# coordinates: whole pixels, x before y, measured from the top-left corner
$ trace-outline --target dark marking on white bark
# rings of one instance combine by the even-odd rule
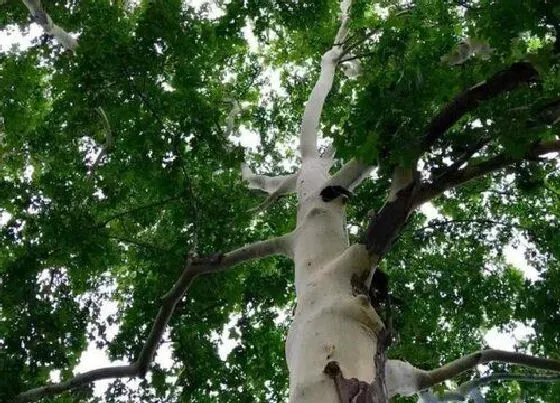
[[[387,274],[377,267],[373,274],[369,291],[369,295],[371,303],[374,308],[378,308],[382,304],[388,302],[389,294],[389,280]]]
[[[352,192],[351,192],[342,186],[338,185],[329,185],[324,188],[320,193],[321,197],[324,202],[330,202],[336,199],[340,196],[343,196],[344,199],[349,198],[353,196]]]
[[[334,381],[340,403],[388,403],[388,396],[385,383],[386,343],[386,333],[384,329],[379,333],[378,350],[375,359],[376,368],[378,373],[374,382],[370,383],[354,378],[348,379],[344,378],[338,362],[334,361],[328,362],[324,369],[324,373],[328,375]]]
[[[369,292],[367,287],[365,283],[365,281],[367,277],[367,273],[365,273],[365,276],[359,276],[358,274],[354,273],[351,278],[352,295],[355,296],[363,295],[368,296]]]

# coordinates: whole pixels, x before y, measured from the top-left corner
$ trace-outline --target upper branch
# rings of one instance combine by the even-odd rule
[[[77,40],[72,37],[69,33],[65,31],[59,26],[53,23],[51,17],[44,11],[40,0],[22,0],[23,2],[29,10],[35,22],[36,22],[48,33],[54,36],[56,40],[62,44],[67,50],[75,50],[78,44]]]
[[[550,140],[552,141],[541,142],[531,147],[522,158],[510,156],[505,154],[500,154],[485,161],[477,164],[467,165],[464,169],[448,173],[440,177],[435,181],[431,183],[421,185],[414,201],[416,206],[430,200],[447,190],[465,183],[471,180],[503,168],[520,161],[534,159],[549,153],[560,152],[560,140]]]
[[[26,391],[15,397],[12,402],[17,403],[37,400],[47,396],[54,395],[98,380],[125,377],[144,377],[153,358],[166,327],[174,311],[176,306],[197,276],[221,271],[246,261],[276,255],[292,256],[293,234],[288,234],[281,237],[254,243],[224,254],[218,254],[208,257],[191,257],[187,258],[181,275],[170,290],[162,298],[162,303],[143,348],[136,361],[125,366],[100,368],[77,375],[67,381],[52,384]]]
[[[343,50],[341,44],[345,39],[348,32],[349,12],[352,0],[343,0],[341,3],[341,24],[336,36],[333,47],[322,56],[321,61],[321,70],[319,78],[315,84],[306,104],[302,120],[300,138],[300,146],[303,159],[316,157],[318,152],[317,149],[317,136],[320,126],[320,120],[324,103],[326,98],[332,87],[336,67],[340,60]]]
[[[528,62],[518,62],[513,64],[506,69],[498,72],[488,79],[470,88],[458,95],[441,110],[432,120],[429,125],[421,146],[422,151],[429,149],[434,143],[440,137],[463,116],[477,107],[479,103],[496,97],[506,92],[514,89],[522,83],[528,83],[536,81],[538,77],[538,73],[532,65]]]

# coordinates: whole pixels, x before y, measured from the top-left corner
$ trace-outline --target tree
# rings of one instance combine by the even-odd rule
[[[92,400],[91,381],[117,378],[105,396],[107,401],[279,401],[304,402],[383,402],[416,394],[424,401],[463,400],[511,401],[518,398],[556,400],[560,331],[560,245],[556,239],[560,189],[558,124],[560,120],[560,9],[552,1],[520,0],[474,2],[421,0],[406,5],[395,1],[233,1],[194,8],[181,1],[25,1],[2,4],[1,23],[26,25],[26,13],[46,31],[29,49],[3,53],[0,67],[2,110],[1,176],[2,246],[0,257],[0,364],[3,369],[0,394],[5,401],[30,401],[50,396],[53,401]],[[518,344],[516,352],[488,349],[482,335],[491,327],[507,328],[517,321],[534,326],[534,336]],[[131,364],[72,374],[88,341],[108,348],[113,359],[127,359]],[[504,258],[504,247],[525,241],[527,257],[540,276],[530,281]],[[238,343],[224,362],[218,357],[216,335],[233,318],[237,318],[228,335]],[[174,365],[166,369],[152,360],[162,342],[172,346]],[[256,154],[240,146],[238,133],[243,130],[260,135]],[[119,308],[117,316],[101,317],[100,303],[111,299]],[[139,389],[130,391],[119,379],[143,378]],[[420,207],[430,202],[440,214],[430,220]],[[108,340],[107,326],[118,324],[117,336]],[[48,382],[53,370],[60,371],[60,382]],[[260,45],[249,46],[247,33],[252,32]],[[261,200],[247,188],[267,194]],[[280,85],[269,85],[277,73]]]

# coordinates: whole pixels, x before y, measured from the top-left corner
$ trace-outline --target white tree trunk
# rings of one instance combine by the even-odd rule
[[[290,402],[340,403],[333,380],[322,372],[329,361],[338,361],[344,378],[354,378],[371,383],[376,375],[375,358],[377,347],[377,334],[383,325],[365,295],[354,296],[351,281],[352,275],[364,276],[369,272],[370,266],[368,253],[363,245],[348,246],[344,208],[342,196],[328,203],[323,202],[319,194],[329,179],[328,170],[318,158],[304,163],[297,182],[299,203],[294,245],[295,279],[297,306],[294,319],[288,334],[286,352],[290,378]]]
[[[352,278],[354,274],[362,278],[367,277],[370,270],[370,258],[364,245],[348,246],[344,205],[342,196],[326,203],[319,194],[326,185],[340,185],[351,186],[368,170],[355,161],[332,178],[329,174],[332,158],[321,158],[316,147],[322,109],[333,82],[336,68],[343,52],[342,45],[347,35],[351,0],[342,0],[341,5],[341,24],[332,48],[323,55],[321,62],[321,73],[310,95],[303,116],[300,137],[302,165],[297,177],[296,188],[298,199],[297,226],[294,236],[295,281],[297,305],[286,343],[286,352],[290,381],[290,403],[341,403],[334,380],[323,372],[329,362],[336,361],[344,378],[354,378],[370,383],[375,379],[377,371],[375,367],[378,333],[384,326],[365,295],[353,292]]]

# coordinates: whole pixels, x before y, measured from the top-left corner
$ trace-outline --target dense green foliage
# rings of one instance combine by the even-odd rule
[[[294,199],[285,198],[259,215],[250,211],[263,197],[249,193],[238,172],[244,160],[266,174],[290,171],[297,161],[295,146],[303,105],[318,75],[320,54],[330,47],[337,25],[337,1],[235,0],[196,9],[179,0],[142,1],[136,8],[126,8],[123,1],[42,1],[55,22],[69,32],[79,32],[79,46],[75,55],[43,35],[28,48],[0,53],[0,275],[0,401],[46,381],[53,370],[61,370],[62,380],[69,376],[89,342],[107,348],[113,359],[133,360],[141,348],[164,293],[174,284],[186,253],[209,254],[288,232],[295,226]],[[555,27],[560,31],[560,7],[543,0],[481,0],[465,7],[452,0],[418,0],[408,6],[395,6],[393,1],[355,1],[351,36],[364,73],[354,81],[339,73],[325,107],[322,131],[332,139],[344,161],[355,155],[379,167],[377,181],[365,181],[348,207],[351,229],[363,228],[369,210],[381,207],[388,186],[387,167],[394,163],[407,164],[419,153],[420,140],[432,117],[457,94],[515,62],[528,59],[538,71],[540,80],[485,103],[454,125],[422,160],[425,179],[463,155],[467,145],[483,141],[485,146],[474,158],[482,160],[503,151],[514,157],[535,141],[558,136],[558,125],[550,121],[558,112],[543,107],[560,97],[560,66]],[[519,345],[531,353],[560,359],[560,243],[557,236],[560,211],[560,173],[556,159],[521,163],[451,191],[433,201],[442,216],[430,221],[420,212],[411,219],[383,266],[391,275],[396,294],[407,302],[397,312],[399,339],[388,353],[423,368],[433,368],[484,346],[483,336],[492,326],[507,329],[516,321],[535,327],[533,336]],[[118,380],[108,392],[105,401],[263,402],[284,400],[288,389],[283,343],[293,304],[293,266],[288,260],[267,259],[198,280],[176,311],[164,343],[173,350],[174,366],[156,367],[140,389],[129,390]],[[526,401],[558,401],[559,385],[494,384],[487,401],[502,402],[526,395]],[[244,107],[237,123],[260,136],[260,146],[249,151],[226,137],[226,119],[231,108],[228,98],[240,101]],[[9,0],[0,7],[0,26],[16,24],[25,31],[31,22],[21,1]],[[493,50],[490,55],[476,55],[453,66],[445,59],[456,55],[465,37],[487,42]],[[527,261],[540,275],[529,280],[503,256],[505,246],[523,244]],[[237,343],[225,362],[218,357],[219,334],[232,317],[236,326],[224,333]],[[100,317],[100,305],[109,299],[118,305],[116,317]],[[58,403],[87,398],[88,390],[50,399]],[[249,46],[245,26],[249,23],[260,47]],[[112,144],[107,144],[105,121],[98,108],[102,108],[110,125]],[[117,324],[117,336],[107,341],[107,327]],[[101,146],[107,148],[107,157],[94,163]],[[271,72],[280,76],[280,87],[271,84]]]

